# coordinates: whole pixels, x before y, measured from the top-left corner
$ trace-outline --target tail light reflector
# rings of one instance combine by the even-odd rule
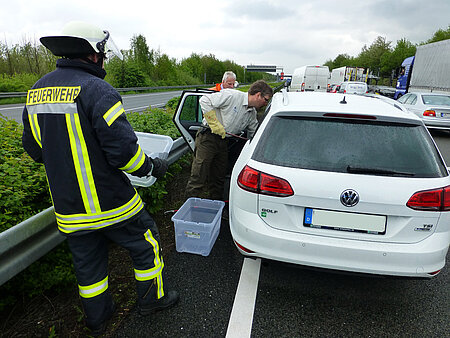
[[[430,211],[450,211],[450,186],[431,190],[421,191],[417,192],[411,196],[406,205],[411,208],[415,210]]]
[[[285,197],[292,196],[294,193],[292,188],[288,181],[281,178],[264,173],[254,169],[248,166],[245,166],[240,173],[238,177],[238,186],[243,189],[254,193],[267,195],[279,197]]]
[[[435,111],[431,110],[426,110],[425,112],[424,110],[423,116],[436,117],[436,115]]]
[[[255,253],[255,252],[246,248],[238,243],[239,242],[234,241],[236,245],[237,246],[243,251],[249,253]]]
[[[429,273],[428,274],[428,275],[433,276],[434,276],[440,273],[441,270],[439,270]]]

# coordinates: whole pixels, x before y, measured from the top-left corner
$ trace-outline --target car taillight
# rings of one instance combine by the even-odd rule
[[[238,186],[243,189],[254,193],[267,195],[281,197],[286,197],[291,196],[294,194],[293,190],[288,181],[281,178],[264,173],[254,169],[248,166],[245,166],[240,173],[238,177]]]
[[[331,117],[344,118],[359,119],[376,120],[377,118],[376,116],[368,115],[351,114],[341,113],[326,113],[322,115],[325,117]]]
[[[435,111],[431,110],[426,110],[425,112],[424,110],[423,116],[436,117],[436,115]]]
[[[411,208],[416,210],[429,211],[450,211],[450,186],[431,190],[421,191],[417,192],[411,196],[406,205]]]
[[[258,192],[259,184],[259,172],[247,166],[245,166],[241,172],[238,177],[238,184],[242,189],[253,192],[257,193]]]
[[[305,88],[305,83],[302,83],[301,88],[302,93],[303,92]]]

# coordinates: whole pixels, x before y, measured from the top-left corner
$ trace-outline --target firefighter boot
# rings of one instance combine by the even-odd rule
[[[171,291],[165,292],[163,297],[157,299],[157,288],[153,281],[148,282],[137,282],[138,306],[138,310],[139,314],[144,315],[148,315],[157,311],[169,308],[177,303],[179,299],[179,295],[177,291]]]
[[[100,324],[94,325],[87,325],[87,326],[90,330],[90,335],[94,337],[96,337],[100,336],[106,332],[107,325],[114,314],[116,310],[116,305],[112,301],[108,306],[103,320]]]

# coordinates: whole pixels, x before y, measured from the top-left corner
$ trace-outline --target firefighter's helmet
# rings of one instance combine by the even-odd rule
[[[90,24],[78,21],[74,21],[67,24],[63,29],[61,35],[57,36],[46,36],[40,38],[41,43],[53,53],[53,55],[71,58],[82,57],[94,53],[100,53],[109,57],[112,54],[118,56],[122,61],[123,57],[120,51],[114,43],[108,31],[99,28]]]

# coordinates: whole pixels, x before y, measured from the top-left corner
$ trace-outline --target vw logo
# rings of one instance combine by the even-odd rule
[[[343,205],[347,207],[352,207],[356,205],[359,201],[359,196],[357,192],[351,189],[347,189],[341,193],[340,200]]]

